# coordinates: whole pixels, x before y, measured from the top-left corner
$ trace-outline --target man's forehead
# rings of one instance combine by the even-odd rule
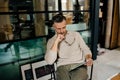
[[[64,21],[57,23],[56,21],[53,25],[53,26],[58,27],[66,26],[66,21]]]

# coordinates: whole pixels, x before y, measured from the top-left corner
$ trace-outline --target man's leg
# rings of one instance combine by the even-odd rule
[[[56,72],[57,76],[57,80],[72,80],[70,78],[69,71],[69,67],[67,66],[61,66],[57,68],[57,74]]]
[[[88,67],[84,66],[79,68],[78,68],[70,72],[71,78],[71,80],[87,80],[88,79],[87,68]]]

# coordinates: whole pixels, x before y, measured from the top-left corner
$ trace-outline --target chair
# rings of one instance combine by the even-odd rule
[[[54,64],[52,65],[48,65],[45,60],[37,62],[30,64],[32,65],[32,69],[33,75],[34,80],[56,80],[55,71],[55,65]]]

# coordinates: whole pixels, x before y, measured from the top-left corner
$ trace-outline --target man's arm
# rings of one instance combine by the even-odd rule
[[[51,48],[52,51],[56,51],[57,53],[59,44],[64,38],[64,36],[60,34],[59,33],[52,47]]]
[[[77,36],[79,40],[78,39],[80,46],[80,47],[82,50],[85,56],[86,61],[86,65],[89,66],[91,66],[93,63],[92,54],[89,48],[83,39],[81,35],[77,32]]]
[[[48,42],[47,49],[45,56],[45,59],[48,64],[52,64],[56,61],[57,57],[58,50],[59,44],[64,38],[64,36],[60,35],[58,35],[54,42],[53,41],[53,45],[52,43]],[[51,43],[52,45],[50,48]]]
[[[92,54],[88,54],[85,56],[86,60],[86,65],[88,66],[92,66],[93,63]]]
[[[47,49],[45,54],[45,58],[44,56],[46,62],[49,64],[53,64],[55,61],[57,57],[57,50],[56,52],[57,48],[56,50],[52,50],[52,47],[56,48],[55,47],[55,43],[50,40],[49,40],[47,44]],[[56,46],[57,46],[57,45],[56,44]]]

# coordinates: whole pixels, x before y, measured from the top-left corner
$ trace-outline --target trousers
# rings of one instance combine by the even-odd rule
[[[71,70],[70,71],[71,67],[72,66],[77,64],[69,64],[67,65],[63,65],[58,67],[57,70],[56,74],[57,80],[87,80],[88,78],[87,70],[87,66],[83,65],[82,66],[75,68],[77,69]]]

